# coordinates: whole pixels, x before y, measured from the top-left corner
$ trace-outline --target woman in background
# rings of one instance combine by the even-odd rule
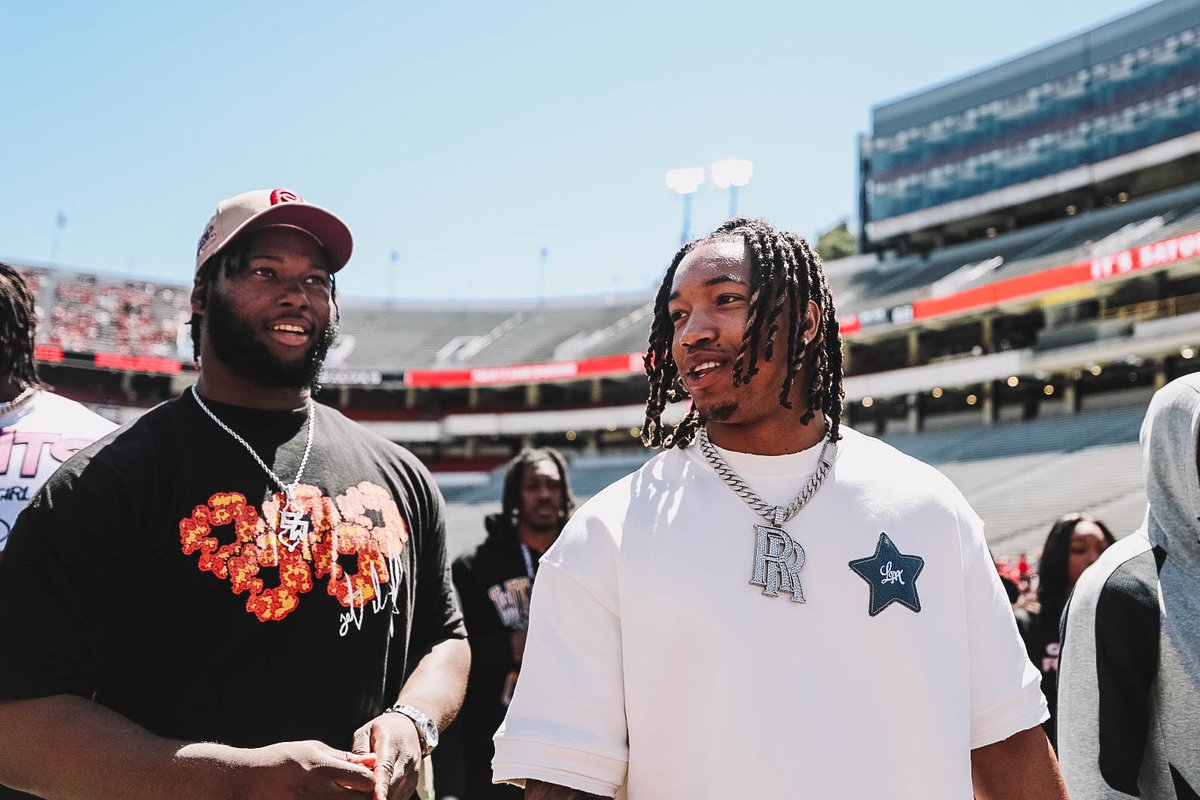
[[[1051,743],[1056,745],[1055,721],[1057,701],[1057,675],[1060,644],[1060,620],[1067,600],[1079,577],[1115,539],[1107,526],[1087,513],[1078,512],[1064,515],[1054,523],[1044,545],[1038,571],[1038,608],[1018,608],[1016,612],[1017,622],[1030,659],[1042,674],[1042,690],[1047,699],[1051,716],[1044,726]]]

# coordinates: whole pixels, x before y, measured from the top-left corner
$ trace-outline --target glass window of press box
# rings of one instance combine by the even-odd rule
[[[864,142],[867,218],[879,220],[935,206],[1108,159],[1200,130],[1200,27],[1191,29],[1007,96],[886,136],[871,137]]]

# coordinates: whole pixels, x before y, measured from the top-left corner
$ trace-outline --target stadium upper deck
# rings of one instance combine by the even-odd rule
[[[866,250],[922,251],[1064,216],[1072,208],[1089,208],[1119,196],[1144,195],[1181,185],[1198,172],[1200,143],[1200,4],[1192,0],[1162,0],[1114,21],[998,65],[873,109],[872,132],[860,139],[860,244]]]

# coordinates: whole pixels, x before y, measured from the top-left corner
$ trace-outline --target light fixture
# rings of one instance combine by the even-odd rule
[[[869,408],[873,406],[874,402],[873,397],[868,396],[861,399],[861,405],[865,408]]]
[[[1010,387],[1014,388],[1018,386],[1019,382],[1019,377],[1014,375],[1009,377],[1006,381],[1006,384]]]
[[[687,195],[696,192],[705,179],[705,169],[701,167],[690,167],[688,168],[674,169],[666,172],[665,179],[666,186],[679,194]]]
[[[641,434],[641,429],[638,427],[630,427],[629,430],[630,436],[633,438],[640,438]]]
[[[1044,386],[1043,392],[1047,396],[1052,396],[1055,390],[1053,385],[1049,384]]]
[[[936,399],[943,397],[943,389],[940,387],[934,387],[931,392],[931,396]]]
[[[1196,351],[1192,347],[1188,346],[1181,349],[1180,354],[1182,358],[1187,359],[1191,359],[1196,355]]]
[[[1090,374],[1094,376],[1099,376],[1102,372],[1102,367],[1098,364],[1092,364],[1089,368]]]
[[[976,405],[978,399],[975,394],[968,394],[966,398],[966,402],[968,406],[972,406]]]
[[[577,437],[576,431],[572,430],[568,430],[565,434],[565,438],[569,441],[575,441]]]

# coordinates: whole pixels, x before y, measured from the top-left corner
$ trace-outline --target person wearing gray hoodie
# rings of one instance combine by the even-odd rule
[[[1091,800],[1134,797],[1175,800],[1200,797],[1200,549],[1200,470],[1197,465],[1200,434],[1200,373],[1173,380],[1153,396],[1140,432],[1148,506],[1143,527],[1111,547],[1080,577],[1064,615],[1059,671],[1058,745],[1061,768],[1071,797]]]

